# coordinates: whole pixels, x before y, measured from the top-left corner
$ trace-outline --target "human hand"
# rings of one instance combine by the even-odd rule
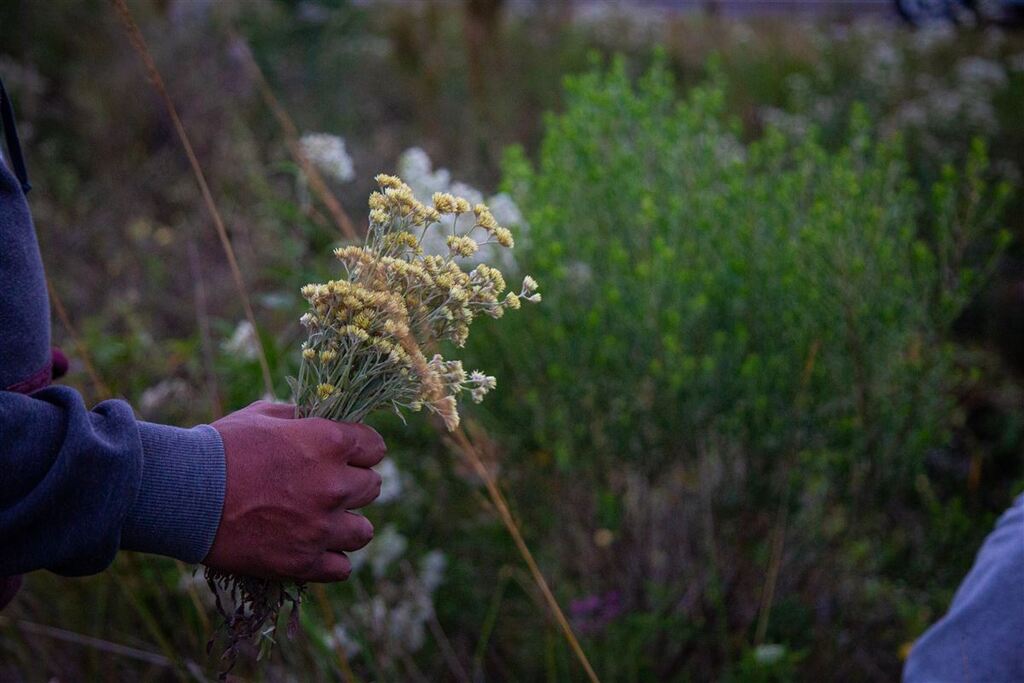
[[[334,422],[319,418],[295,419],[293,406],[259,401],[212,424],[224,442],[227,479],[222,517],[213,545],[203,564],[225,572],[253,577],[321,582],[346,580],[352,568],[344,552],[363,548],[373,537],[373,527],[366,518],[348,511],[369,504],[380,494],[381,477],[372,469],[383,457],[387,448],[379,434],[366,425]]]

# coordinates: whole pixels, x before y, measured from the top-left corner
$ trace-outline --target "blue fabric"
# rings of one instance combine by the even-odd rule
[[[935,624],[914,644],[904,671],[904,683],[1008,683],[1024,681],[1024,494],[1001,517],[979,552],[972,568],[958,589],[947,614]]]
[[[128,514],[122,533],[122,548],[172,556],[187,562],[199,562],[205,557],[212,544],[220,520],[225,484],[225,459],[220,434],[210,426],[200,426],[189,430],[143,422],[138,422],[143,455],[143,470],[138,495]]]
[[[29,210],[19,183],[0,160],[0,384],[1,390],[23,380],[45,368],[50,359],[50,337],[48,297],[42,264]]]
[[[224,451],[218,432],[207,426],[186,430],[137,421],[128,403],[108,400],[89,411],[78,393],[66,387],[52,387],[27,395],[6,390],[47,369],[51,354],[48,300],[42,264],[27,204],[18,182],[0,159],[0,577],[41,569],[72,575],[95,573],[109,565],[119,548],[163,554],[192,563],[206,556],[219,524],[225,486]]]

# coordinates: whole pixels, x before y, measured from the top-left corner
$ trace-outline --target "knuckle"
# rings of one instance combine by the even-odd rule
[[[300,545],[300,554],[307,554],[313,551],[318,550],[324,546],[325,539],[329,536],[331,529],[329,522],[323,515],[317,515],[301,526],[295,533],[296,538]]]
[[[316,421],[315,426],[319,434],[321,448],[334,458],[346,461],[353,444],[352,439],[345,428],[346,425],[321,418],[311,418]]]
[[[323,545],[324,540],[328,538],[331,532],[331,526],[326,519],[320,517],[312,526],[314,533],[315,544],[319,546]]]
[[[361,423],[342,423],[338,426],[343,428],[346,442],[346,448],[359,452],[363,455],[371,457],[377,461],[383,458],[386,451],[386,447],[383,437],[373,428]]]
[[[331,508],[337,508],[343,506],[351,496],[351,495],[346,486],[342,485],[331,488],[326,493],[326,504]]]
[[[295,460],[295,464],[302,470],[314,470],[321,461],[320,455],[316,449],[307,445],[305,445],[298,449],[298,456]]]

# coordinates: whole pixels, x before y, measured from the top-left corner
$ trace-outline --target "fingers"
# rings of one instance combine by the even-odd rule
[[[327,540],[327,550],[336,552],[357,550],[368,544],[373,537],[374,531],[372,523],[363,516],[347,511],[339,510],[334,517],[330,536]]]
[[[359,467],[346,466],[342,472],[340,485],[341,491],[339,506],[344,509],[361,508],[373,502],[380,494],[382,479],[380,474],[371,469]]]
[[[328,551],[322,554],[319,560],[306,576],[300,578],[304,581],[322,583],[339,582],[347,579],[351,573],[351,564],[348,558],[342,553]]]
[[[366,425],[355,423],[338,423],[320,418],[310,418],[305,421],[311,429],[318,431],[324,445],[332,450],[332,455],[353,466],[367,468],[373,467],[381,461],[386,453],[386,447],[382,437],[374,430]]]
[[[376,466],[384,457],[387,450],[383,438],[373,429],[365,425],[353,423],[343,423],[338,426],[343,428],[352,435],[354,445],[348,460],[349,464],[357,467],[368,468]]]

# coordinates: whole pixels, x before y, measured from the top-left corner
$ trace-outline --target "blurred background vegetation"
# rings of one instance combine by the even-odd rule
[[[361,229],[374,173],[400,171],[419,192],[444,189],[495,196],[517,235],[516,261],[504,267],[538,277],[545,301],[494,326],[479,322],[466,354],[469,364],[499,376],[499,390],[472,414],[527,538],[603,680],[894,680],[914,639],[942,613],[995,518],[1024,487],[1021,375],[1024,370],[1024,194],[1024,36],[993,25],[907,27],[890,18],[668,12],[621,3],[139,0],[131,4],[192,139],[239,254],[280,398],[297,366],[301,284],[330,276],[338,230],[293,159],[247,59],[251,54],[299,130],[340,136],[330,188]],[[172,126],[108,3],[98,0],[4,3],[0,10],[0,69],[16,104],[33,183],[30,199],[47,269],[107,388],[94,384],[65,328],[55,321],[55,339],[76,357],[67,381],[95,401],[109,393],[129,399],[142,418],[191,425],[256,400],[263,392],[251,336],[217,240]],[[582,680],[582,674],[549,618],[476,479],[424,421],[377,420],[391,447],[383,500],[367,512],[378,532],[351,581],[312,594],[295,638],[281,637],[269,661],[239,664],[237,675],[264,680]],[[125,554],[107,574],[75,581],[38,573],[0,620],[0,680],[214,678],[219,663],[204,647],[216,623],[202,576],[173,561]]]

